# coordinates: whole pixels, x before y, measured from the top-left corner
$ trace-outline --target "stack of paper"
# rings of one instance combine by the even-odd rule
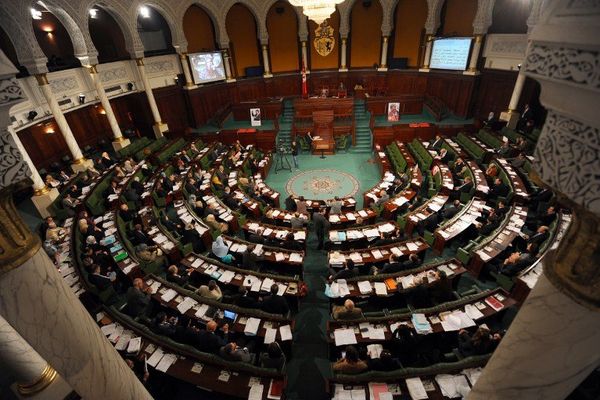
[[[335,329],[334,334],[335,342],[336,346],[348,345],[357,343],[356,336],[353,329]]]
[[[417,333],[420,334],[427,334],[432,333],[432,328],[429,322],[425,316],[424,314],[413,314],[411,319]]]
[[[418,376],[414,378],[410,378],[405,380],[408,390],[410,395],[413,400],[420,400],[429,399],[421,380]]]
[[[470,388],[466,378],[464,375],[458,375],[440,374],[435,377],[435,380],[438,384],[440,388],[443,395],[448,398],[465,398],[469,392]]]
[[[251,317],[247,319],[246,326],[245,325],[244,333],[248,335],[256,335],[258,331],[261,320],[257,318]]]

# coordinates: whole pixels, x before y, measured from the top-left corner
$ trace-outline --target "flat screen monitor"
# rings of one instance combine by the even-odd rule
[[[465,70],[466,68],[469,56],[472,37],[461,37],[459,38],[442,38],[434,40],[431,53],[430,68],[434,69],[457,70]]]
[[[201,84],[209,82],[221,81],[226,79],[225,71],[221,52],[212,52],[208,53],[196,53],[188,55],[191,67],[193,78],[195,84]]]

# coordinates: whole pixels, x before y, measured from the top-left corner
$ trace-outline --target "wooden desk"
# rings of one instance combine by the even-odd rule
[[[406,215],[406,225],[405,230],[408,235],[411,235],[414,229],[418,223],[428,218],[432,214],[437,212],[443,208],[449,198],[447,195],[438,194],[427,201],[410,213]]]
[[[512,206],[504,219],[501,227],[497,229],[482,242],[473,249],[471,259],[468,268],[473,275],[477,277],[485,264],[496,257],[512,244],[512,242],[518,235],[525,223],[528,210],[525,206]]]
[[[383,297],[389,297],[397,293],[405,293],[417,287],[429,287],[433,285],[436,280],[430,280],[427,284],[423,284],[421,278],[427,276],[428,278],[432,277],[432,272],[439,272],[444,271],[450,280],[458,277],[468,270],[456,259],[426,265],[410,270],[403,271],[398,273],[359,277],[346,279],[346,283],[350,292],[346,297],[357,298],[361,299],[375,297],[382,297],[375,293],[374,282],[385,283],[390,281],[394,282],[394,286],[386,285],[388,295]],[[371,285],[371,292],[368,294],[362,294],[357,285],[359,281],[368,281]]]
[[[486,206],[486,202],[474,196],[454,217],[444,223],[436,229],[434,233],[435,235],[434,250],[441,254],[447,243],[466,231],[471,225],[475,223],[476,218],[480,217],[483,210]]]
[[[457,310],[465,311],[465,305],[475,305],[484,316],[474,320],[477,323],[481,323],[486,319],[516,304],[516,301],[510,297],[508,292],[500,288],[494,290],[485,292],[480,296],[470,299],[459,305],[456,305],[443,311],[426,312],[425,314],[429,321],[432,328],[433,334],[440,334],[446,332],[440,323],[432,323],[430,317],[438,317],[440,313]],[[349,321],[342,321],[332,320],[328,321],[327,327],[328,339],[331,346],[335,346],[334,333],[335,329],[342,329],[351,328],[355,330],[356,334],[356,339],[359,344],[384,343],[392,339],[392,325],[401,324],[405,324],[412,328],[412,312],[402,314],[396,314],[375,318],[369,318],[369,324],[384,329],[385,335],[385,340],[372,339],[361,335],[359,325],[365,320]],[[502,303],[502,309],[497,311],[484,301],[492,296]]]
[[[231,111],[235,120],[239,121],[250,120],[250,109],[255,108],[259,108],[261,111],[261,116],[262,120],[273,120],[278,118],[282,114],[283,106],[283,97],[277,97],[273,98],[269,98],[252,101],[247,101],[231,104]]]
[[[333,268],[342,268],[344,263],[348,260],[352,259],[356,266],[388,262],[390,254],[395,253],[401,253],[401,257],[407,257],[412,254],[420,254],[430,247],[422,238],[418,237],[414,239],[398,242],[382,246],[346,251],[331,251],[328,255],[328,263]],[[378,256],[377,252],[381,253],[381,257]]]

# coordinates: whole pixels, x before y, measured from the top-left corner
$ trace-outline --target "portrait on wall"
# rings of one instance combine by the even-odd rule
[[[388,103],[388,109],[387,116],[388,114],[387,120],[390,121],[399,121],[400,116],[399,113],[400,104],[396,102],[392,102],[394,103]]]
[[[261,112],[260,108],[251,108],[250,111],[250,115],[251,125],[254,126],[261,126]]]

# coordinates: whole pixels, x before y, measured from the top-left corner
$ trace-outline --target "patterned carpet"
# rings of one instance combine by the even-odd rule
[[[286,192],[295,196],[302,195],[309,199],[322,200],[332,199],[335,195],[341,197],[354,196],[358,191],[359,187],[359,183],[355,177],[344,172],[333,169],[315,169],[302,172],[292,177],[288,182],[286,186]]]
[[[335,196],[344,197],[352,194],[357,201],[357,208],[362,208],[362,197],[361,193],[369,189],[374,185],[379,182],[380,174],[378,167],[371,159],[371,154],[341,154],[331,155],[323,159],[316,155],[303,154],[298,156],[299,168],[295,168],[290,171],[279,171],[275,173],[273,167],[265,182],[285,198],[289,193],[309,199],[320,200],[331,199]],[[290,163],[294,164],[290,156]]]

